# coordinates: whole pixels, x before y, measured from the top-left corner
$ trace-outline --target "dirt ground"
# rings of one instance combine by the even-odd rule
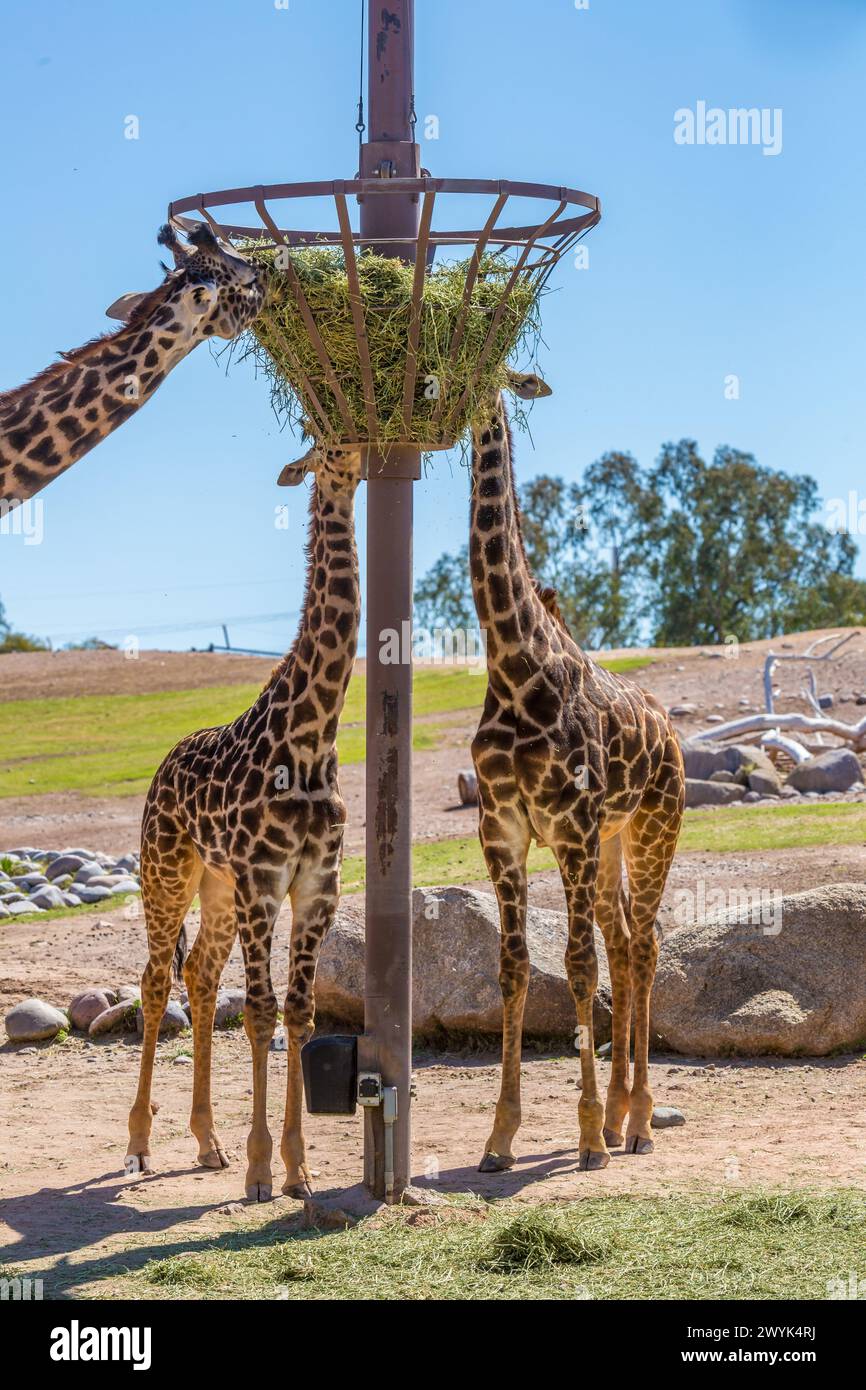
[[[243,1032],[218,1034],[214,1055],[215,1099],[219,1128],[232,1158],[230,1169],[216,1172],[195,1167],[195,1144],[187,1130],[192,1068],[173,1061],[179,1046],[166,1040],[159,1048],[154,1093],[160,1105],[154,1132],[155,1175],[131,1179],[122,1172],[127,1110],[135,1089],[139,1048],[128,1042],[45,1046],[34,1054],[0,1056],[0,1100],[5,1118],[0,1150],[0,1265],[45,1280],[45,1296],[80,1295],[109,1268],[138,1269],[149,1259],[194,1248],[225,1232],[289,1216],[299,1205],[286,1197],[257,1207],[244,1199],[244,1151],[251,1095],[249,1053]],[[654,1057],[650,1077],[657,1102],[679,1106],[688,1117],[685,1127],[657,1132],[655,1153],[637,1158],[615,1150],[608,1169],[590,1175],[577,1171],[577,1063],[575,1057],[538,1057],[523,1065],[523,1120],[516,1147],[518,1161],[511,1173],[483,1175],[475,1171],[490,1125],[499,1078],[494,1058],[418,1057],[418,1094],[413,1106],[414,1183],[432,1190],[529,1201],[586,1198],[620,1193],[729,1192],[740,1187],[866,1187],[866,1061],[842,1057],[808,1064],[742,1060],[709,1064],[680,1057]],[[306,1117],[306,1130],[317,1195],[351,1206],[362,1168],[362,1120],[356,1118]],[[286,1055],[275,1053],[270,1058],[272,1132],[278,1140]],[[600,1063],[600,1080],[606,1085],[609,1064]]]
[[[769,1059],[717,1061],[671,1056],[653,1056],[650,1078],[656,1101],[683,1109],[686,1127],[658,1132],[655,1154],[637,1159],[616,1151],[607,1171],[590,1175],[577,1172],[577,1059],[564,1048],[562,1056],[528,1054],[523,1066],[524,1118],[514,1171],[482,1176],[475,1168],[489,1129],[498,1082],[497,1057],[426,1053],[417,1057],[418,1096],[414,1106],[415,1181],[436,1191],[530,1200],[585,1197],[603,1193],[729,1190],[737,1186],[866,1186],[866,1059],[854,1056],[799,1062]],[[228,1171],[215,1173],[196,1168],[194,1143],[187,1131],[192,1067],[173,1059],[191,1050],[188,1040],[164,1040],[159,1047],[154,1094],[159,1104],[153,1148],[159,1171],[152,1177],[131,1180],[122,1172],[127,1113],[136,1085],[139,1051],[136,1039],[70,1040],[25,1051],[4,1043],[0,1052],[0,1264],[47,1279],[47,1289],[82,1290],[122,1253],[126,1268],[242,1225],[291,1214],[296,1203],[282,1198],[260,1211],[243,1198],[243,1159],[251,1100],[249,1049],[242,1030],[215,1035],[214,1090],[218,1122],[234,1162]],[[65,1004],[75,991],[98,982],[137,983],[145,961],[144,924],[136,903],[132,909],[4,927],[0,1012],[32,993]],[[361,1118],[307,1117],[306,1126],[318,1194],[341,1199],[357,1184],[361,1169]],[[858,847],[836,853],[832,864],[799,851],[801,882],[863,874],[865,851]],[[678,866],[677,880],[693,882],[699,870],[712,887],[729,881],[733,867],[705,855],[690,855]],[[795,862],[789,851],[761,855],[762,874],[791,888]],[[286,1056],[270,1056],[272,1132],[278,1136]],[[287,974],[289,914],[278,920],[273,971],[278,991]],[[243,967],[236,951],[227,966],[226,983],[241,984]],[[544,902],[555,886],[542,874],[533,885],[533,898]],[[600,1062],[600,1079],[606,1085],[609,1063]]]

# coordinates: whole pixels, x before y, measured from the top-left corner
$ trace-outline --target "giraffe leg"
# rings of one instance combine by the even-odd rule
[[[594,901],[599,858],[598,830],[586,834],[582,845],[563,844],[554,836],[554,846],[565,890],[568,918],[568,941],[565,958],[566,971],[578,1018],[582,1086],[579,1107],[579,1166],[581,1170],[596,1170],[608,1166],[609,1156],[603,1133],[604,1107],[598,1095],[593,1028],[593,1008],[598,976],[598,965],[594,939]]]
[[[651,992],[658,954],[655,922],[675,848],[682,816],[680,783],[673,779],[674,785],[668,795],[653,791],[640,806],[622,833],[629,881],[630,920],[631,938],[629,946],[630,969],[634,1015],[634,1073],[625,1148],[629,1154],[652,1153],[651,1124],[653,1101],[648,1076],[649,1016]]]
[[[622,886],[622,844],[618,834],[601,843],[595,907],[596,919],[604,937],[611,981],[612,999],[612,1051],[611,1072],[606,1101],[603,1136],[608,1147],[617,1147],[623,1143],[623,1127],[630,1101],[629,1060],[631,997],[627,903]]]
[[[237,874],[235,896],[238,926],[244,957],[246,980],[246,994],[244,1022],[252,1053],[253,1075],[253,1117],[247,1144],[248,1165],[245,1182],[246,1196],[252,1200],[270,1201],[273,1182],[271,1168],[272,1142],[267,1122],[267,1076],[268,1054],[276,1023],[277,1004],[272,985],[270,969],[271,948],[274,925],[288,885],[288,874],[284,867],[264,863],[252,866]]]
[[[341,825],[330,827],[324,844],[313,843],[305,852],[290,888],[293,918],[291,946],[290,973],[284,1013],[288,1047],[286,1103],[280,1153],[286,1168],[286,1177],[282,1190],[285,1195],[302,1198],[312,1195],[311,1175],[307,1163],[302,1124],[303,1091],[301,1049],[313,1034],[315,1010],[314,985],[319,950],[334,919],[339,900],[343,829]]]
[[[513,1140],[521,1121],[520,1078],[523,1018],[530,971],[525,932],[527,893],[526,862],[530,839],[528,826],[514,815],[482,809],[479,831],[486,864],[497,898],[500,915],[500,964],[499,981],[503,999],[503,1030],[501,1083],[493,1129],[486,1143],[479,1172],[501,1171],[512,1167],[515,1161],[512,1149]]]
[[[190,1127],[199,1144],[198,1162],[209,1169],[229,1167],[228,1155],[215,1127],[211,1097],[211,1071],[214,1013],[220,978],[231,951],[237,929],[233,886],[206,869],[200,886],[201,908],[201,925],[195,942],[184,966],[184,979],[189,996],[194,1042],[194,1078]]]
[[[151,1172],[150,1137],[152,1122],[151,1090],[154,1062],[159,1030],[170,992],[172,959],[184,919],[197,890],[202,871],[202,864],[191,842],[180,834],[174,852],[161,851],[157,858],[144,840],[141,867],[141,888],[148,935],[149,959],[142,978],[142,1007],[144,1026],[138,1088],[129,1116],[129,1139],[125,1166],[129,1172]]]

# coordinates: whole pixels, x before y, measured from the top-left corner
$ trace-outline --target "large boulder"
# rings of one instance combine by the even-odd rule
[[[500,1033],[502,1026],[502,1001],[499,984],[499,913],[494,895],[460,887],[416,889],[413,895],[413,1017],[415,1030],[424,1035],[444,1029],[456,1033]],[[532,967],[524,1021],[526,1035],[572,1037],[577,1019],[564,968],[567,927],[565,914],[530,907],[527,914],[527,942]],[[364,968],[364,916],[361,902],[345,901],[323,947],[317,972],[316,993],[318,1011],[355,1027],[363,1024]],[[610,984],[602,935],[596,928],[596,946],[599,958],[599,985],[594,1014],[594,1039],[597,1044],[610,1038]]]
[[[840,747],[830,749],[795,767],[787,778],[787,784],[800,792],[842,792],[863,779],[862,769],[856,754],[849,749]]]
[[[32,998],[15,1005],[5,1017],[5,1026],[8,1039],[13,1042],[27,1042],[44,1040],[53,1038],[61,1031],[69,1028],[69,1020],[64,1013],[50,1004],[38,998]]]
[[[681,740],[686,778],[708,781],[714,772],[726,771],[736,775],[743,783],[750,772],[760,770],[770,774],[774,772],[773,762],[762,748],[745,744],[726,744],[705,740]]]
[[[746,787],[736,782],[712,781],[687,777],[685,784],[685,804],[687,808],[711,805],[727,805],[743,799]]]
[[[832,885],[784,896],[762,922],[755,922],[749,905],[701,920],[670,935],[662,943],[652,1001],[652,1026],[662,1045],[691,1055],[825,1055],[837,1049],[861,1049],[866,1038],[866,886],[852,883]]]

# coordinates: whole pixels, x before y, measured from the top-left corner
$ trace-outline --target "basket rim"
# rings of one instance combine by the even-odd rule
[[[565,186],[511,180],[424,178],[362,178],[246,186],[192,195],[170,202],[167,219],[186,231],[195,225],[195,219],[184,218],[183,213],[199,212],[223,238],[237,237],[259,239],[274,223],[269,213],[256,227],[218,221],[209,211],[251,202],[260,211],[270,201],[327,198],[428,194],[487,195],[505,201],[510,198],[538,199],[563,205],[554,218],[546,218],[540,223],[494,228],[488,238],[498,245],[518,245],[554,237],[557,244],[586,233],[601,220],[601,205],[597,196]],[[338,244],[343,238],[342,232],[276,227],[282,242],[289,245]],[[482,238],[484,228],[437,231],[430,227],[428,238],[430,245],[470,245]],[[406,234],[392,238],[376,235],[376,244],[407,244]],[[567,207],[583,207],[588,211],[573,218],[560,216]],[[359,244],[365,240],[359,230],[351,229],[352,240]],[[273,232],[264,239],[274,241]]]

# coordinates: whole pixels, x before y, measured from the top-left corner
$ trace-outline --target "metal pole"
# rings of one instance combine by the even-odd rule
[[[398,1201],[411,1176],[410,1124],[412,965],[412,670],[411,663],[413,479],[420,477],[420,451],[402,446],[382,454],[370,449],[367,467],[367,643],[366,940],[365,1033],[359,1041],[360,1069],[382,1073],[383,1086],[397,1088],[397,1116],[393,1127],[393,1181],[386,1192],[386,1131],[382,1106],[365,1108],[364,1181],[374,1196]],[[413,83],[414,0],[368,0],[368,141],[360,151],[363,177],[415,177],[421,169],[410,118]],[[414,244],[375,245],[375,237],[417,236],[418,204],[410,194],[364,197],[359,214],[362,237],[383,254],[414,260]],[[386,651],[391,632],[400,645],[400,660],[393,662],[393,642]]]

